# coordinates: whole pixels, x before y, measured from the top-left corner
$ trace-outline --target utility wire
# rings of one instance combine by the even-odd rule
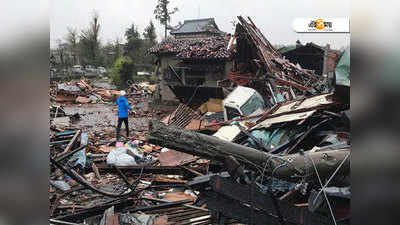
[[[334,224],[337,225],[336,220],[333,213],[331,206],[326,194],[325,190],[323,189],[323,185],[317,169],[315,164],[311,156],[309,156],[310,159],[312,163],[314,168],[320,184],[326,200],[330,211],[330,213],[333,219]]]
[[[350,153],[346,155],[346,156],[338,167],[331,176],[326,183],[318,193],[316,197],[313,202],[315,203],[316,200],[323,190],[328,185],[332,179],[336,174],[339,170],[350,155]]]

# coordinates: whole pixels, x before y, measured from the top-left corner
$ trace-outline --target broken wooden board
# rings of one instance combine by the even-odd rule
[[[231,142],[241,131],[237,125],[227,125],[229,126],[224,126],[219,129],[213,136],[226,141],[230,141]]]
[[[177,151],[169,149],[168,151],[161,152],[159,155],[158,159],[162,167],[163,166],[176,166],[184,164],[187,162],[195,160],[197,158],[192,155]]]
[[[281,116],[268,119],[267,119],[253,127],[250,129],[253,130],[263,128],[268,128],[272,125],[274,124],[292,121],[305,119],[309,117],[314,113],[317,111],[315,110],[310,110],[312,111],[298,113],[282,115]]]
[[[86,97],[78,96],[80,97],[78,97],[74,100],[78,103],[87,104],[85,103],[90,103],[92,100]]]
[[[64,117],[58,117],[53,119],[52,122],[53,125],[59,128],[61,127],[62,128],[69,127],[70,125],[70,117],[66,116]]]
[[[196,201],[197,198],[189,194],[187,194],[183,192],[168,192],[170,193],[166,193],[164,197],[161,199],[173,202],[185,200],[191,200],[192,202]]]

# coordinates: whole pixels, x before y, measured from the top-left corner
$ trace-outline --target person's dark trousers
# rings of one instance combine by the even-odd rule
[[[116,137],[118,141],[120,137],[120,131],[122,123],[123,122],[124,122],[126,130],[127,137],[129,137],[129,131],[128,118],[118,118],[117,131],[117,135]]]

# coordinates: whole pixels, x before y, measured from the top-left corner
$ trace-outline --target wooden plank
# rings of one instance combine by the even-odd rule
[[[106,225],[119,225],[119,214],[114,214],[114,215],[106,217]]]
[[[101,174],[100,176],[99,170],[94,162],[93,161],[92,165],[91,165],[94,172],[98,180],[100,180],[100,182],[104,182],[102,180]]]
[[[294,82],[284,80],[276,77],[271,77],[274,79],[278,82],[283,84],[286,85],[292,86],[302,91],[307,91],[311,88],[305,87],[303,86]]]
[[[61,154],[63,154],[69,151],[72,147],[76,141],[78,136],[80,135],[81,131],[82,130],[78,130],[75,134],[74,136],[70,141],[67,146]]]
[[[183,168],[194,174],[198,175],[199,176],[203,176],[205,175],[195,170],[185,166],[180,166]]]

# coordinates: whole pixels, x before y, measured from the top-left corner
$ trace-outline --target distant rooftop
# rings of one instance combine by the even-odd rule
[[[298,50],[302,48],[307,48],[311,47],[320,50],[322,53],[325,49],[325,46],[321,46],[312,42],[311,42],[304,44],[303,44],[299,41],[297,41],[295,45],[287,45],[280,48],[278,50],[280,53],[285,54],[289,52],[294,50]],[[334,49],[330,49],[331,52],[340,53],[340,51]]]
[[[184,20],[184,23],[179,27],[169,32],[173,35],[187,34],[202,33],[223,33],[222,30],[221,32],[215,22],[214,18],[205,18],[203,19]]]
[[[278,49],[279,52],[283,54],[292,50],[296,49],[296,46],[294,45],[286,45],[288,46],[284,46]]]

